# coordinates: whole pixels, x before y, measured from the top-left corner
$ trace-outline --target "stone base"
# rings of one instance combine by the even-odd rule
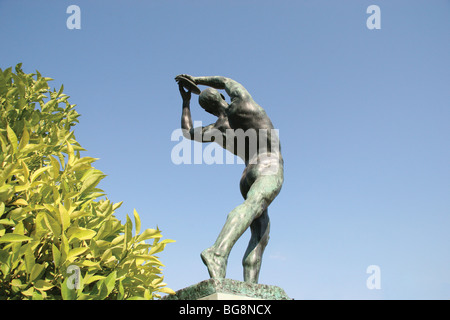
[[[284,291],[284,290],[276,286],[261,284],[255,284],[229,279],[209,279],[177,291],[175,295],[170,295],[163,298],[165,300],[291,300]]]

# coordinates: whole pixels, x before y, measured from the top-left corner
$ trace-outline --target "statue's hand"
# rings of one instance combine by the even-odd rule
[[[176,81],[179,76],[180,78],[180,76],[188,79],[194,83],[197,84],[194,77],[190,75],[186,74],[181,74],[179,75],[178,75],[175,77]]]
[[[191,91],[185,91],[184,87],[182,86],[184,85],[179,84],[179,90],[182,97],[183,101],[190,101],[191,97]]]

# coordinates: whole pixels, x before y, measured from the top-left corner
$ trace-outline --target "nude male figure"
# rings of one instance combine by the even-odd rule
[[[203,127],[193,128],[190,110],[191,91],[185,91],[180,81],[179,87],[183,102],[181,125],[186,138],[202,142],[215,142],[244,160],[246,166],[240,181],[240,190],[245,200],[228,214],[226,221],[215,243],[201,253],[201,257],[208,270],[210,278],[225,278],[228,257],[233,246],[249,226],[251,230],[251,238],[243,258],[244,281],[252,283],[258,283],[259,275],[263,253],[269,239],[269,232],[270,226],[268,212],[268,207],[279,193],[284,179],[283,164],[279,142],[278,135],[274,134],[273,125],[263,108],[256,103],[246,89],[239,83],[231,79],[219,76],[205,77],[193,77],[185,74],[177,76],[187,78],[195,84],[210,86],[199,94],[199,103],[204,110],[218,117],[214,124]],[[247,139],[244,148],[239,148],[238,140],[242,138],[237,132],[254,132],[257,140],[257,148],[250,146],[252,142]],[[231,99],[229,105],[223,95],[215,89],[224,89]]]

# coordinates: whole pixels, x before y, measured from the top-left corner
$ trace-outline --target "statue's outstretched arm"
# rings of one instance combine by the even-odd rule
[[[231,79],[221,76],[207,76],[205,77],[192,77],[192,80],[197,84],[204,85],[212,87],[216,89],[225,89],[227,84]]]
[[[251,95],[249,93],[245,88],[245,87],[238,82],[230,78],[225,77],[221,76],[216,76],[194,77],[189,75],[183,74],[183,76],[188,78],[195,83],[200,85],[204,85],[212,87],[216,89],[224,89],[233,101],[234,98],[251,99]]]
[[[230,78],[225,77],[221,76],[212,76],[208,77],[192,77],[196,84],[207,85],[217,89],[224,89],[233,101],[234,98],[247,99],[251,99],[251,95],[249,93],[245,88],[245,87],[238,82]]]

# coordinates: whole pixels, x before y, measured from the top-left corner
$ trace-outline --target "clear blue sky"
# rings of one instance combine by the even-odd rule
[[[171,160],[171,150],[179,142],[170,140],[172,132],[180,126],[181,102],[174,76],[181,73],[228,76],[242,83],[268,114],[279,131],[285,163],[285,181],[282,191],[269,208],[271,220],[271,238],[265,254],[259,282],[280,286],[294,299],[450,299],[450,147],[450,0],[418,1],[355,0],[351,1],[202,1],[22,1],[0,0],[0,28],[1,32],[0,69],[22,62],[25,72],[37,71],[56,80],[51,84],[58,89],[61,83],[82,116],[75,130],[76,139],[88,150],[84,155],[100,158],[95,166],[109,175],[100,185],[113,202],[125,201],[116,214],[122,220],[136,208],[142,218],[143,229],[159,226],[165,238],[175,239],[160,256],[168,286],[177,290],[209,278],[199,253],[214,242],[229,211],[242,202],[238,185],[244,165],[175,165]],[[246,233],[231,252],[227,277],[242,280],[241,260],[250,235]],[[368,5],[377,4],[381,10],[381,30],[369,30],[366,25]],[[81,8],[81,29],[68,30],[66,8],[73,3]],[[381,271],[381,289],[367,289],[368,265],[378,265]],[[208,124],[215,119],[202,110],[193,95],[192,110],[194,119]]]

